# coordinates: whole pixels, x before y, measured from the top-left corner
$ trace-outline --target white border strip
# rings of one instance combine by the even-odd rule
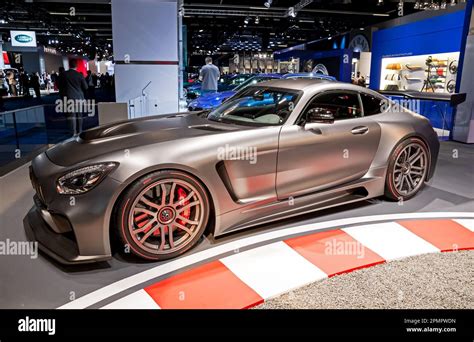
[[[174,260],[128,277],[101,288],[63,305],[57,309],[82,309],[86,308],[123,291],[153,279],[178,270],[223,254],[237,250],[251,245],[292,235],[310,232],[330,228],[342,228],[349,225],[357,224],[361,225],[365,223],[383,221],[390,221],[404,219],[425,219],[448,218],[474,218],[474,213],[464,212],[429,212],[425,213],[410,213],[366,216],[335,220],[292,227],[248,237],[227,243]]]

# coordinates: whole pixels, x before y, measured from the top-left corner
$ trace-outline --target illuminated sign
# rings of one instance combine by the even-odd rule
[[[37,45],[36,39],[36,35],[34,31],[12,31],[14,30],[10,31],[11,39],[11,44],[12,46],[23,47],[36,47]]]

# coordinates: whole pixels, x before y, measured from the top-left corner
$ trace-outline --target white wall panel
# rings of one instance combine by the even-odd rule
[[[149,0],[112,0],[113,41],[114,47],[114,55],[117,62],[115,66],[115,82],[117,102],[128,102],[142,96],[141,90],[151,81],[150,85],[146,90],[148,100],[158,105],[151,108],[149,115],[177,112],[179,107],[178,95],[178,14],[177,1]]]

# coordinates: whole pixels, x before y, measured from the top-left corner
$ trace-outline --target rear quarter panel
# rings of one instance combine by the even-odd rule
[[[372,117],[379,123],[381,130],[381,137],[377,153],[371,168],[387,167],[391,155],[396,146],[402,141],[410,137],[416,136],[422,139],[427,145],[430,155],[430,169],[428,175],[428,180],[433,175],[439,150],[439,142],[436,134],[427,119],[417,114],[408,111],[406,112],[386,112]]]

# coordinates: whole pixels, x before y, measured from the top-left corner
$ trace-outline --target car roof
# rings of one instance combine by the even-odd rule
[[[297,73],[293,74],[286,74],[281,77],[285,79],[288,78],[306,78],[319,79],[323,79],[332,81],[336,81],[337,80],[336,78],[332,76],[315,73]]]
[[[311,87],[317,85],[328,84],[341,83],[337,82],[320,79],[300,78],[289,78],[287,79],[276,79],[262,82],[253,86],[262,87],[273,87],[289,89],[294,90],[303,90],[306,88]]]

